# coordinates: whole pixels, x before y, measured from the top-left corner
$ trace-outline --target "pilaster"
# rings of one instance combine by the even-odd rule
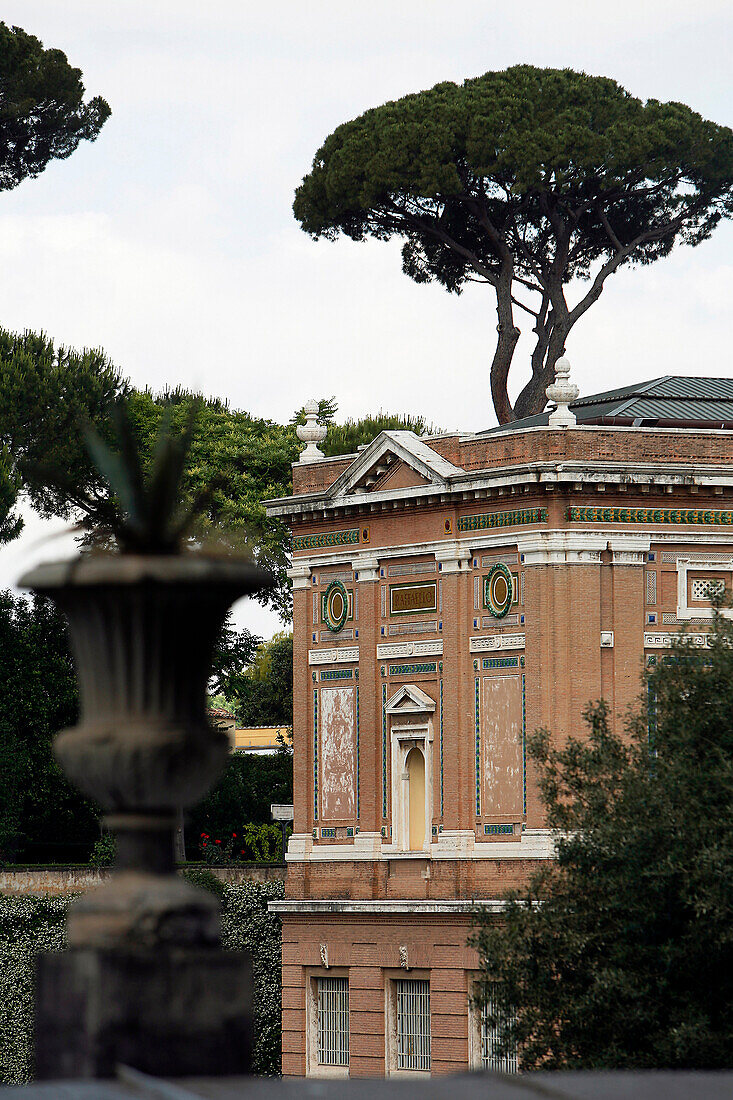
[[[311,685],[308,652],[310,641],[310,619],[308,614],[311,582],[311,567],[307,564],[297,561],[287,573],[293,584],[293,741],[294,747],[293,766],[294,834],[311,834],[312,824],[312,772],[313,766]]]
[[[379,562],[376,556],[362,555],[354,562],[355,582],[358,586],[359,618],[355,625],[359,632],[359,680],[357,685],[359,692],[359,831],[354,842],[363,848],[372,849],[381,839],[381,693],[376,652],[377,639],[379,632]]]
[[[444,768],[443,791],[444,810],[443,815],[444,835],[470,829],[473,837],[474,820],[472,815],[473,767],[473,714],[467,625],[469,621],[468,593],[471,588],[469,578],[470,546],[457,543],[437,550],[435,555],[442,587],[443,678],[446,683],[455,686],[455,691],[444,692],[443,727],[443,744],[444,760],[449,764]]]

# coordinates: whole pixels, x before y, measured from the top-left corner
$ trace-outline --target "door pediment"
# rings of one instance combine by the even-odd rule
[[[436,702],[429,695],[416,685],[402,685],[386,703],[386,713],[392,715],[416,716],[432,714],[436,708]]]

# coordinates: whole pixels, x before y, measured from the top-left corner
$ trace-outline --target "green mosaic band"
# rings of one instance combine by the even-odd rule
[[[352,679],[352,670],[342,669],[335,670],[321,671],[320,676],[320,680],[325,681]]]
[[[428,663],[397,664],[389,666],[389,676],[398,676],[411,675],[425,673],[435,673],[437,668],[436,662],[426,662]]]
[[[547,508],[532,508],[530,509],[520,509],[511,511],[472,515],[459,517],[458,522],[458,531],[462,532],[538,523],[547,522],[548,518]]]
[[[656,523],[690,525],[733,525],[733,510],[689,509],[645,508],[620,508],[570,507],[567,511],[567,521],[599,523]]]
[[[292,537],[292,550],[297,551],[352,544],[359,544],[360,528],[317,534],[297,536]]]

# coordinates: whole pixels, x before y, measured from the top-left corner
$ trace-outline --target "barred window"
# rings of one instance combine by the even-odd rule
[[[481,1008],[481,1064],[483,1069],[510,1074],[518,1073],[518,1061],[516,1051],[512,1050],[506,1053],[501,1053],[502,1044],[507,1035],[508,1018],[494,1017],[493,1023],[491,1019],[496,1010],[496,983],[490,983],[484,988],[485,998]]]
[[[396,981],[396,1010],[397,1070],[431,1070],[430,1042],[430,989],[428,980],[400,979]]]
[[[348,979],[341,977],[317,978],[317,1021],[318,1043],[318,1061],[320,1065],[349,1066],[349,994]]]

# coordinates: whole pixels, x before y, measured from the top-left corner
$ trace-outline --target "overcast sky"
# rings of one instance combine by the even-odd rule
[[[291,216],[292,195],[322,141],[335,126],[375,105],[448,79],[456,81],[519,63],[573,68],[615,78],[637,97],[681,101],[718,123],[733,125],[730,82],[733,10],[730,0],[616,0],[612,3],[525,0],[520,4],[450,0],[255,3],[244,0],[117,0],[5,0],[1,16],[64,52],[83,72],[88,94],[106,97],[113,111],[98,140],[0,198],[0,324],[10,329],[41,329],[65,345],[102,347],[136,385],[199,387],[257,415],[286,420],[307,397],[335,394],[342,416],[378,410],[419,413],[446,429],[480,430],[495,423],[487,383],[496,325],[491,289],[472,286],[458,298],[435,286],[417,286],[401,274],[398,244],[312,242]],[[733,226],[726,224],[698,249],[681,249],[651,268],[623,271],[610,280],[601,300],[573,330],[566,349],[583,394],[667,373],[732,375],[730,352]],[[28,562],[58,551],[61,543],[31,547],[45,529],[31,521],[24,539],[0,552],[0,585],[10,584]],[[253,608],[249,624],[267,634],[278,626],[274,619]],[[519,346],[513,393],[526,376]]]

